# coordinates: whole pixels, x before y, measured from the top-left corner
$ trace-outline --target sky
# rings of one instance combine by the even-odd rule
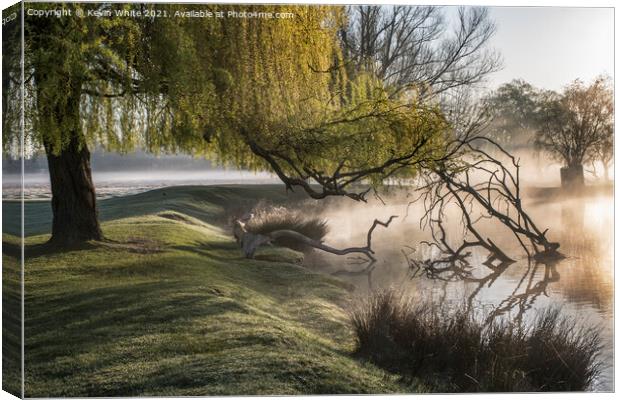
[[[490,14],[496,25],[496,32],[490,45],[500,52],[503,58],[503,69],[489,77],[488,87],[492,88],[516,78],[523,79],[540,88],[560,90],[567,84],[578,77],[587,83],[603,72],[613,77],[614,67],[614,18],[613,9],[609,8],[515,7],[490,7]]]

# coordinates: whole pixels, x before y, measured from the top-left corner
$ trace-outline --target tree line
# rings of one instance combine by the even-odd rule
[[[603,179],[609,181],[609,170],[613,161],[613,135],[614,117],[613,84],[610,77],[600,76],[588,84],[578,79],[570,83],[560,92],[539,89],[522,80],[516,80],[501,86],[487,99],[492,115],[487,133],[511,148],[532,146],[544,152],[562,164],[561,177],[563,186],[584,186],[584,166],[592,164],[594,172],[597,161],[603,166]]]

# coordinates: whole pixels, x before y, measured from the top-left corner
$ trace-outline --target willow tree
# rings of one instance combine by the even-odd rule
[[[87,12],[146,11],[146,6],[134,4],[63,4],[64,10],[70,10],[72,17],[46,18],[26,15],[24,27],[25,46],[24,77],[26,126],[23,134],[30,153],[43,149],[47,157],[51,184],[53,217],[51,242],[62,245],[103,238],[97,215],[95,190],[91,174],[89,148],[95,145],[118,151],[127,151],[140,145],[159,152],[184,145],[187,141],[187,132],[194,129],[209,108],[207,104],[209,88],[206,71],[210,66],[196,64],[194,43],[183,28],[183,21],[172,23],[160,18],[89,17]],[[7,96],[20,90],[20,59],[16,56],[3,60],[11,86],[3,94]],[[5,152],[20,132],[15,125],[18,121],[3,118]],[[38,9],[58,9],[56,4],[39,4]],[[76,12],[80,12],[86,17],[78,18]]]
[[[229,35],[242,40],[227,43],[226,49],[239,57],[222,57],[233,62],[223,68],[232,72],[235,81],[222,104],[234,114],[231,134],[219,133],[228,140],[236,140],[227,149],[236,148],[236,164],[247,167],[268,168],[276,173],[288,188],[300,187],[312,197],[344,196],[364,201],[369,190],[396,178],[410,178],[420,171],[420,166],[442,162],[446,155],[441,144],[453,127],[439,95],[479,82],[499,66],[497,57],[487,49],[487,43],[494,30],[485,9],[461,10],[454,35],[440,35],[445,25],[435,24],[431,35],[427,24],[440,14],[439,9],[376,8],[377,18],[368,20],[356,15],[357,8],[294,8],[296,19],[271,23],[255,20],[244,21],[242,25],[226,26],[227,32],[246,29],[255,36]],[[374,36],[370,37],[357,30],[358,23],[369,27]],[[265,33],[271,38],[277,37],[283,40],[253,41]],[[393,70],[397,72],[399,79],[391,79]],[[378,45],[367,47],[368,40]]]
[[[287,124],[286,115],[300,117],[290,108],[317,107],[329,92],[330,80],[312,78],[304,71],[297,71],[295,60],[308,60],[311,65],[326,66],[337,43],[329,24],[338,24],[341,8],[319,7],[248,7],[248,11],[256,10],[267,12],[290,11],[297,17],[290,21],[248,21],[241,19],[233,23],[218,18],[189,18],[173,17],[176,12],[191,12],[193,7],[205,10],[204,6],[160,6],[132,4],[63,4],[71,15],[57,18],[26,17],[24,28],[25,43],[24,79],[26,108],[25,140],[31,152],[43,150],[47,157],[51,184],[53,217],[51,243],[63,245],[103,238],[97,215],[95,188],[92,179],[89,148],[100,146],[109,150],[125,152],[140,148],[153,152],[182,152],[207,155],[241,166],[260,167],[240,132],[248,132],[274,123]],[[21,72],[19,54],[7,54],[3,60],[6,97],[19,92]],[[20,134],[18,119],[3,118],[5,152]],[[143,18],[115,17],[121,11],[140,12]],[[54,5],[39,4],[38,9],[57,10]],[[211,6],[211,10],[227,11],[233,7]],[[260,129],[264,138],[273,141],[275,137]],[[278,94],[273,89],[284,83],[289,80]],[[275,80],[275,70],[283,80]],[[154,13],[160,17],[143,17]]]
[[[21,150],[19,140],[21,109],[21,85],[20,81],[21,75],[20,63],[21,53],[21,12],[20,5],[14,5],[4,10],[3,9],[2,44],[2,137],[5,148],[11,151],[13,156],[18,157]]]
[[[312,6],[287,8],[296,18],[276,21],[246,20],[221,25],[220,49],[212,55],[223,62],[219,67],[231,78],[231,83],[221,100],[219,116],[223,120],[207,139],[222,159],[246,168],[268,169],[276,173],[288,188],[300,187],[312,197],[318,199],[330,196],[344,196],[363,201],[368,190],[389,178],[409,177],[416,172],[420,161],[439,156],[437,148],[447,124],[436,104],[419,101],[411,92],[406,99],[392,96],[381,77],[370,72],[358,71],[354,74],[348,73],[338,34],[348,17],[342,7]]]

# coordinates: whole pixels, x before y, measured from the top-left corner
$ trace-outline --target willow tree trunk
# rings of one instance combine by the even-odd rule
[[[43,103],[39,105],[42,115],[50,120],[56,120],[56,126],[64,127],[62,135],[66,142],[60,149],[54,147],[53,143],[44,141],[50,178],[52,197],[52,210],[53,214],[51,243],[63,246],[69,246],[92,240],[103,240],[103,235],[99,224],[96,203],[96,199],[90,164],[90,155],[82,129],[80,121],[80,85],[78,84],[71,88],[67,101],[49,105]],[[40,81],[45,77],[39,76]]]
[[[66,147],[58,154],[48,151],[47,156],[52,192],[52,207],[53,215],[51,243],[65,246],[77,244],[89,240],[103,240],[103,235],[99,224],[96,204],[95,189],[93,184],[90,163],[90,153],[86,145],[74,137]]]

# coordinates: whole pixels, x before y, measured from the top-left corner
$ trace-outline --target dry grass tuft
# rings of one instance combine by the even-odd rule
[[[279,230],[291,230],[302,234],[316,241],[322,241],[328,232],[327,222],[322,219],[306,215],[300,210],[295,210],[280,206],[266,206],[261,204],[255,207],[252,211],[252,217],[246,224],[245,228],[252,233],[263,234],[267,234]],[[292,239],[286,238],[276,240],[275,244],[301,251],[306,251],[308,247]]]

